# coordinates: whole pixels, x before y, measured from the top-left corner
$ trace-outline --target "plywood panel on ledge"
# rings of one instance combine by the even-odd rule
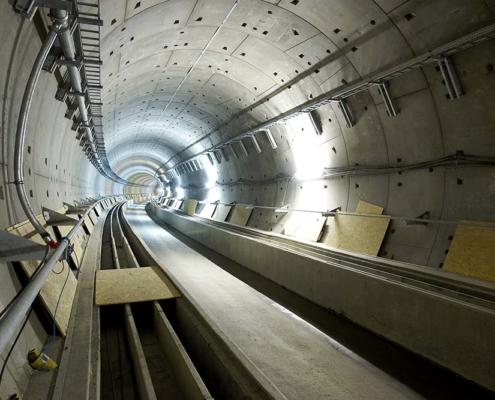
[[[446,258],[444,263],[443,270],[460,274],[484,280],[495,282],[495,223],[491,223],[467,221],[462,222],[472,222],[478,224],[486,224],[488,227],[460,226],[457,228]]]
[[[316,242],[321,238],[323,226],[325,225],[326,217],[322,217],[320,214],[303,212],[293,212],[290,217],[284,225],[284,231],[285,235],[298,238]]]
[[[195,214],[196,206],[197,208],[198,201],[193,199],[186,199],[184,202],[184,212],[191,216]]]
[[[75,264],[76,262],[78,266],[82,259],[83,253],[83,251],[79,240],[77,234],[72,237],[71,242],[74,248],[74,252],[76,256],[75,258],[73,254],[72,253],[71,258]],[[54,229],[57,230],[61,237],[66,237],[69,233],[73,228],[72,226],[55,226]]]
[[[230,221],[232,223],[241,226],[246,226],[249,219],[251,215],[253,210],[252,208],[248,208],[244,206],[235,206],[234,209],[233,214]]]
[[[132,268],[105,270],[100,270],[96,272],[95,295],[95,304],[98,306],[116,304],[123,304],[176,298],[181,296],[177,290],[158,267],[145,267],[141,268]]]
[[[359,214],[378,215],[382,215],[384,210],[382,207],[369,203],[360,200],[356,209],[355,213]]]
[[[56,315],[55,319],[56,325],[62,335],[65,336],[67,332],[71,311],[77,284],[77,280],[67,264],[64,266],[62,262],[57,262],[53,269],[57,273],[51,273],[45,282],[40,292],[40,298],[44,306],[52,318],[54,319],[57,302],[61,293],[62,293]],[[11,228],[9,232],[28,239],[40,244],[45,244],[43,240],[28,220]],[[39,265],[39,261],[24,261],[20,263],[27,276],[31,277]],[[46,227],[46,222],[42,216],[37,216],[38,220]],[[67,278],[67,282],[64,288],[64,283]],[[70,229],[72,227],[63,227]]]
[[[374,256],[378,255],[381,246],[391,219],[386,218],[378,218],[362,216],[358,214],[360,216],[344,215],[337,215],[329,222],[329,231],[323,242],[328,245],[337,248]]]
[[[88,216],[85,216],[84,219],[84,224],[86,227],[90,235],[92,233],[94,226],[91,220]]]
[[[232,206],[225,205],[221,204],[218,204],[212,218],[215,220],[223,222],[225,221],[229,213],[232,208]]]
[[[214,204],[206,203],[203,208],[198,215],[202,216],[200,217],[211,218],[215,211],[217,206],[218,205]]]

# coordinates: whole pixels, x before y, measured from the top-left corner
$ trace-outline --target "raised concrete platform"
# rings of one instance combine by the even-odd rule
[[[314,399],[327,398],[350,399],[366,398],[383,399],[412,399],[421,397],[410,389],[383,372],[298,317],[222,269],[175,238],[152,221],[147,215],[143,204],[128,207],[126,217],[131,226],[153,253],[160,264],[185,296],[191,297],[201,308],[201,312],[205,313],[276,387],[286,398],[295,399],[307,398]]]
[[[338,314],[379,335],[453,371],[458,374],[494,391],[495,361],[491,355],[495,350],[493,341],[489,339],[495,330],[495,314],[492,303],[488,301],[481,302],[468,296],[450,296],[449,290],[408,285],[406,281],[387,278],[350,268],[300,253],[295,250],[289,251],[254,238],[250,238],[204,223],[200,219],[185,217],[177,213],[152,207],[152,211],[160,220],[209,248],[311,301]]]

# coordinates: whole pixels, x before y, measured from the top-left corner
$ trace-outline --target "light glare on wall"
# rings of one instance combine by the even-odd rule
[[[316,179],[322,176],[323,172],[324,162],[319,146],[318,135],[308,114],[303,114],[291,119],[288,124],[293,133],[296,144],[292,146],[295,161],[296,171],[295,178],[299,180],[305,180]]]

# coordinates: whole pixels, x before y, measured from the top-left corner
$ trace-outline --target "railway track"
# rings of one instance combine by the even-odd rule
[[[228,342],[198,311],[196,306],[184,297],[168,300],[100,307],[101,368],[100,387],[101,399],[227,399],[232,398],[281,399],[285,398],[270,382],[254,374],[240,359]],[[121,202],[110,210],[103,228],[101,269],[122,268],[137,268],[153,265],[151,257],[139,244],[122,215],[127,204]]]

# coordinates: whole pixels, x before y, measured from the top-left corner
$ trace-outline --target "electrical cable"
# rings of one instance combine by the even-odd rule
[[[52,332],[52,341],[47,345],[43,347],[42,352],[45,352],[51,348],[55,343],[56,327],[56,317],[61,298],[63,294],[66,285],[71,272],[70,263],[70,255],[73,250],[73,245],[68,237],[63,237],[60,241],[66,240],[68,242],[66,251],[66,255],[65,260],[62,260],[63,269],[58,273],[54,271],[52,272],[58,275],[64,271],[65,266],[64,261],[68,262],[67,263],[67,275],[65,279],[64,283],[61,289],[56,305],[53,317]]]
[[[33,309],[36,302],[36,299],[31,306],[31,307],[27,315],[25,320],[22,325],[10,349],[4,361],[0,374],[0,386],[2,381],[2,380],[6,367],[8,361],[19,338],[25,327]]]
[[[319,177],[312,179],[304,179],[307,180],[315,180],[327,178],[334,178],[344,176],[360,176],[377,175],[391,173],[400,173],[414,170],[438,167],[472,167],[495,166],[495,158],[483,157],[462,154],[459,152],[456,154],[433,160],[402,166],[390,165],[372,166],[365,166],[357,165],[350,167],[344,167],[324,168],[324,173]],[[226,186],[249,185],[256,186],[289,179],[291,182],[295,177],[296,173],[290,173],[284,174],[280,173],[270,178],[263,180],[250,180],[241,178],[233,182],[214,182],[218,186]],[[204,188],[205,185],[191,184],[183,187],[183,189],[187,189]]]

